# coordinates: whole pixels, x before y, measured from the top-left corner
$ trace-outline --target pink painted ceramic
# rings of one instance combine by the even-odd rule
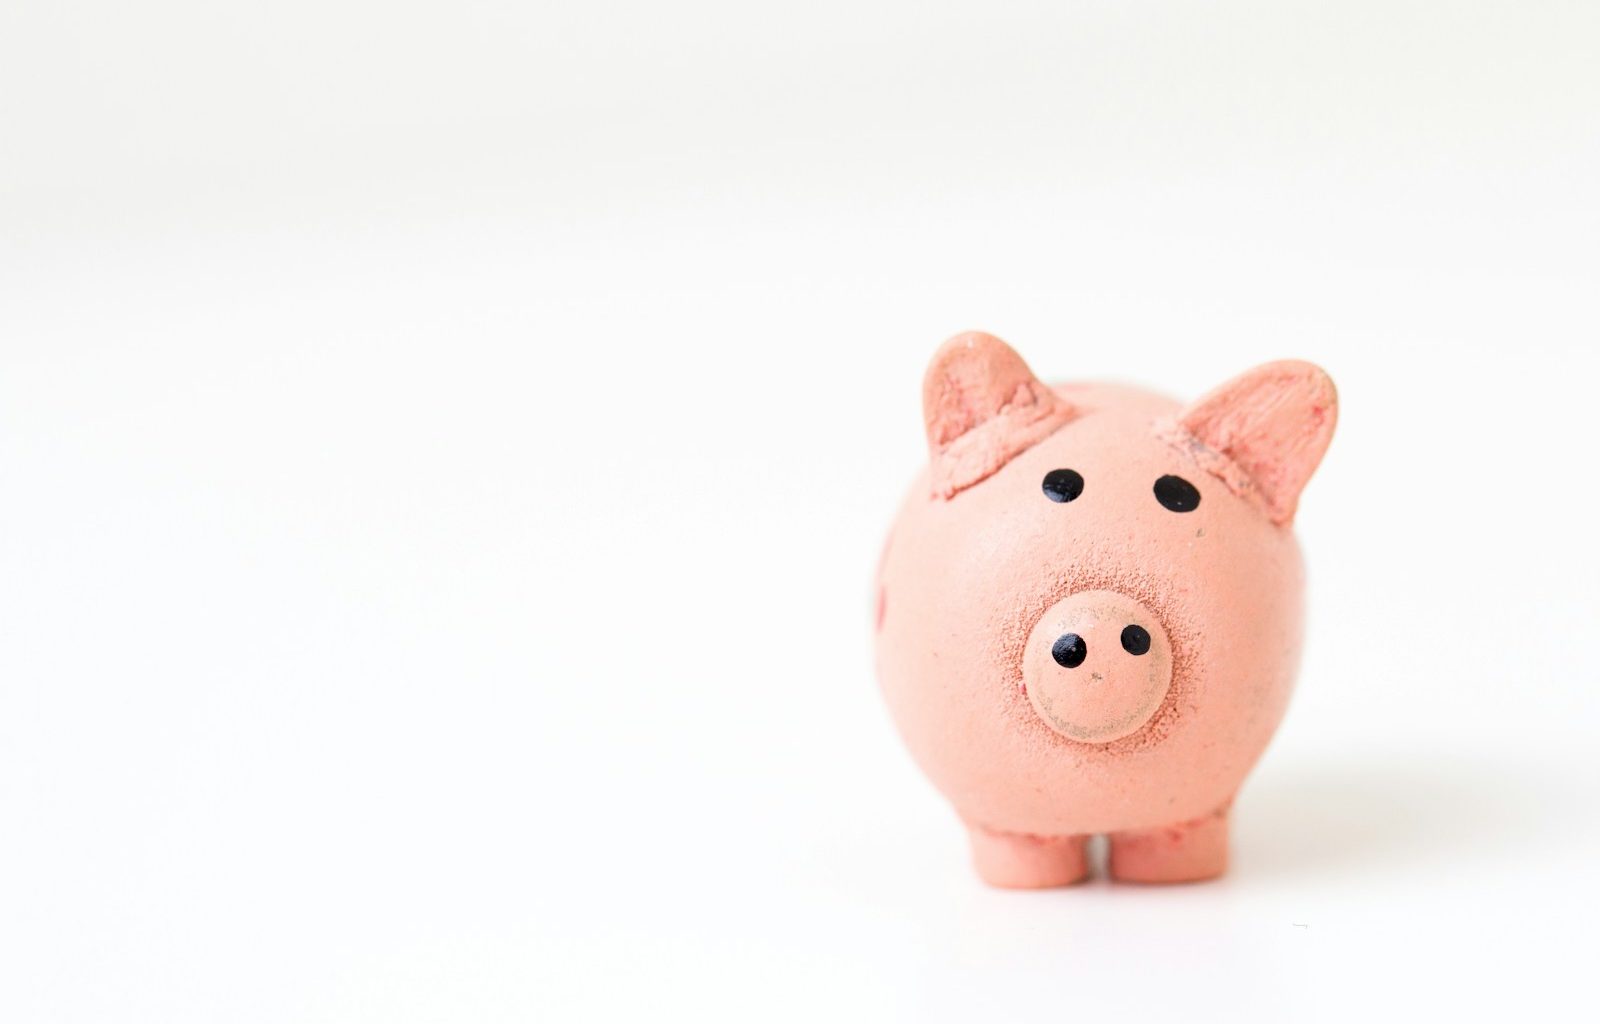
[[[1298,499],[1331,438],[1336,418],[1336,392],[1327,374],[1307,362],[1275,362],[1247,372],[1186,407],[1145,391],[1112,385],[1042,385],[1013,350],[991,335],[970,332],[949,340],[934,357],[923,388],[930,461],[900,508],[881,560],[877,595],[878,670],[889,708],[914,758],[967,824],[979,876],[998,887],[1067,885],[1086,876],[1085,840],[1108,833],[1112,877],[1143,882],[1197,881],[1226,869],[1230,803],[1284,713],[1297,665],[1302,629],[1302,565],[1291,527]]]

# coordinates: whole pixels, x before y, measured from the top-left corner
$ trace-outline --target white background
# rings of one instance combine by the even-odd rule
[[[1527,1019],[1592,1013],[1600,842],[1597,389],[1600,378],[1600,7],[1579,3],[684,3],[22,2],[0,10],[0,1013],[5,1022],[500,1021],[634,1019]],[[1187,398],[1269,357],[1313,358],[1340,383],[1343,422],[1297,522],[1310,570],[1311,629],[1296,703],[1238,805],[1234,873],[1214,885],[1002,893],[978,885],[954,818],[901,751],[870,676],[869,579],[889,516],[922,455],[919,378],[938,341],[972,326],[1000,333],[1045,377],[1133,379]]]

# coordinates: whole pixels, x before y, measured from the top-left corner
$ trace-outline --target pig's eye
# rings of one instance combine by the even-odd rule
[[[1199,491],[1189,481],[1174,475],[1164,475],[1155,482],[1153,489],[1155,496],[1160,504],[1168,510],[1181,513],[1193,511],[1199,505],[1201,498]]]
[[[1083,477],[1072,469],[1054,469],[1044,476],[1042,486],[1043,494],[1053,502],[1062,503],[1070,502],[1080,496],[1084,487]]]

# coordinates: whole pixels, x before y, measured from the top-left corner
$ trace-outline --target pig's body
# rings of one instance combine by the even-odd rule
[[[930,436],[935,458],[904,501],[885,547],[878,582],[878,670],[885,697],[912,755],[972,831],[979,873],[995,885],[1057,885],[1083,877],[1083,838],[1109,832],[1113,875],[1133,880],[1166,881],[1213,876],[1226,866],[1226,809],[1282,717],[1293,683],[1301,637],[1302,564],[1288,521],[1296,494],[1269,493],[1239,474],[1245,464],[1264,482],[1269,473],[1236,452],[1228,457],[1184,430],[1179,404],[1144,391],[1105,385],[1065,385],[1024,396],[1007,377],[1010,365],[947,368],[954,339],[929,380],[929,389],[968,389],[998,375],[1000,398],[987,412],[1007,435],[1028,434],[1019,445],[982,437],[962,449],[986,420],[983,398],[957,394],[936,416],[930,391]],[[1175,477],[1193,488],[1167,508],[1152,491],[1156,480]],[[1332,428],[1332,389],[1316,412],[1316,457]],[[1051,498],[1050,473],[1065,470],[1077,481]],[[938,415],[957,418],[957,431],[936,432]],[[975,334],[979,348],[1000,342]]]

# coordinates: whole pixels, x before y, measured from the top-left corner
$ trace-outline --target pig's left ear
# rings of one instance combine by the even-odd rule
[[[1208,469],[1236,491],[1254,491],[1262,500],[1273,523],[1284,525],[1292,522],[1301,491],[1317,467],[1331,439],[1337,418],[1337,396],[1333,382],[1325,372],[1311,363],[1291,360],[1269,363],[1242,374],[1191,404],[1177,417],[1180,430],[1199,445],[1194,450]]]
[[[923,392],[925,424],[930,454],[930,475],[934,495],[947,499],[996,472],[1016,455],[1035,444],[1074,416],[1074,407],[1035,377],[1018,354],[999,338],[973,330],[948,339],[936,353],[925,375]]]

